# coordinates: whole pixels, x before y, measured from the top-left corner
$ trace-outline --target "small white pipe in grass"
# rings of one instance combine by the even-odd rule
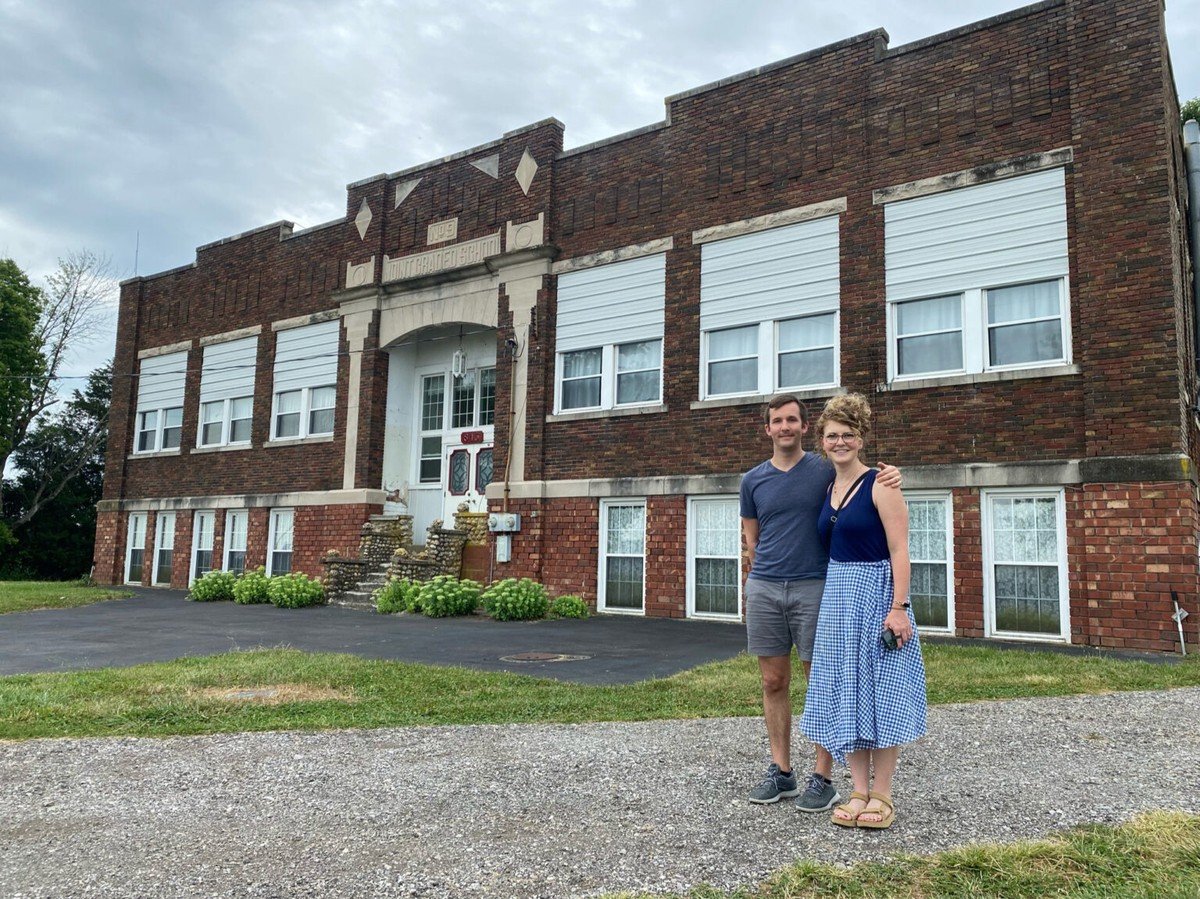
[[[1172,595],[1175,611],[1172,617],[1176,621],[1180,640],[1182,655],[1187,655],[1182,621],[1190,614],[1179,605],[1176,591],[1172,590]]]

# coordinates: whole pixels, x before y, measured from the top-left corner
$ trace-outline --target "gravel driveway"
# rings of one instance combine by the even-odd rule
[[[756,808],[742,799],[767,762],[764,727],[758,719],[540,726],[471,726],[151,739],[47,740],[0,744],[0,895],[15,897],[583,896],[618,890],[681,891],[704,881],[725,887],[755,883],[783,864],[803,857],[841,864],[902,852],[931,852],[973,841],[1010,841],[1082,822],[1114,823],[1158,806],[1200,813],[1200,687],[1170,691],[941,706],[930,710],[930,735],[903,753],[896,788],[898,823],[889,833],[841,831],[823,815],[803,816],[788,803]]]

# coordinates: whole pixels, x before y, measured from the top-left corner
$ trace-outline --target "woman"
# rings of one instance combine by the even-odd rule
[[[854,790],[849,801],[835,808],[831,821],[840,826],[879,829],[890,827],[895,817],[891,791],[900,746],[925,734],[926,716],[925,672],[908,598],[910,579],[907,509],[900,491],[876,486],[875,473],[860,457],[870,425],[871,411],[862,395],[852,394],[829,399],[817,424],[818,440],[835,469],[835,478],[819,518],[818,530],[829,552],[830,560],[818,622],[806,702],[800,725],[802,732],[850,767]],[[896,648],[884,644],[890,630]]]

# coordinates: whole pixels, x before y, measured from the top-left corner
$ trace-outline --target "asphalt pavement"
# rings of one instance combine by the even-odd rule
[[[589,684],[620,684],[667,676],[707,662],[731,658],[745,649],[745,629],[741,623],[603,615],[584,620],[566,619],[500,623],[482,615],[434,620],[418,615],[382,615],[369,611],[327,605],[292,611],[271,606],[189,602],[184,591],[132,587],[133,597],[68,609],[40,610],[0,615],[0,675],[105,668],[262,647],[287,647],[316,652],[348,653],[364,657],[514,672]],[[550,656],[552,660],[519,660],[526,654]]]

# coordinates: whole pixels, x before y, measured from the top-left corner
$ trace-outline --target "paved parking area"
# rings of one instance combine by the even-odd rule
[[[732,657],[745,649],[745,629],[740,623],[604,615],[585,620],[560,619],[531,622],[496,622],[484,616],[432,620],[418,615],[381,615],[368,611],[329,606],[287,611],[270,605],[243,606],[230,603],[198,603],[187,600],[183,591],[136,588],[133,598],[68,609],[12,613],[0,616],[0,675],[122,666],[260,647],[291,647],[308,651],[348,653],[364,657],[517,672],[581,683],[628,683],[673,674],[700,664]],[[572,661],[524,662],[503,660],[527,652],[583,657]]]

